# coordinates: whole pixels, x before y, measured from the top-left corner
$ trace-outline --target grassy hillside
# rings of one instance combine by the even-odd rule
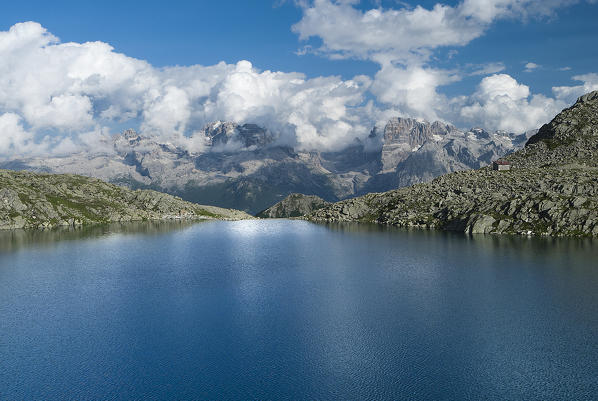
[[[173,196],[150,190],[131,190],[107,183],[97,179],[74,175],[37,174],[32,172],[0,170],[0,229],[25,228],[31,227],[39,228],[60,226],[129,221],[177,219],[242,219],[252,217],[245,213],[234,210],[194,204]]]

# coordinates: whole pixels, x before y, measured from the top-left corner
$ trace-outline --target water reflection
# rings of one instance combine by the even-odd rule
[[[366,223],[326,223],[321,225],[330,231],[360,235],[381,235],[387,237],[393,237],[399,240],[413,240],[424,241],[429,240],[437,243],[440,238],[443,245],[448,247],[452,245],[461,247],[465,246],[474,247],[480,251],[487,252],[498,252],[505,251],[533,255],[565,255],[569,256],[579,254],[587,255],[588,252],[598,254],[598,240],[590,238],[540,237],[531,237],[515,235],[487,235],[481,234],[471,235],[463,233],[421,229],[417,228],[406,228]]]
[[[0,230],[0,253],[12,252],[26,247],[39,246],[49,247],[55,245],[61,241],[66,241],[92,239],[114,235],[153,235],[183,230],[195,224],[206,224],[205,222],[163,221],[155,222],[139,222],[117,223],[102,225],[83,226],[75,227],[60,227],[47,230],[29,229],[7,230]]]

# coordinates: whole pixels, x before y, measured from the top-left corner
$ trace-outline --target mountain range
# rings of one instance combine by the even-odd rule
[[[409,227],[429,228],[478,233],[566,236],[598,236],[598,91],[594,91],[579,98],[573,106],[564,110],[529,139],[524,148],[503,158],[501,165],[509,168],[503,170],[486,167],[476,170],[456,172],[439,177],[429,182],[382,193],[370,194],[321,207],[304,218],[314,221],[337,222],[367,222]]]
[[[219,121],[208,124],[202,130],[206,147],[200,152],[191,152],[183,147],[159,141],[131,130],[115,135],[99,151],[88,151],[65,156],[8,160],[0,163],[0,168],[55,173],[73,173],[98,178],[134,189],[153,189],[166,192],[197,203],[244,210],[254,214],[272,205],[292,193],[312,194],[332,202],[372,192],[379,192],[427,181],[446,173],[479,168],[509,153],[521,148],[535,131],[519,135],[502,131],[488,132],[480,128],[463,131],[451,125],[437,121],[432,123],[409,118],[393,118],[383,126],[375,126],[365,140],[355,140],[353,144],[340,151],[302,151],[279,143],[275,134],[258,125]]]

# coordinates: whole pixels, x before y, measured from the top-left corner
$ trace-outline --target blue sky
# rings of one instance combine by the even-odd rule
[[[198,64],[209,65],[224,61],[228,63],[235,63],[240,60],[250,60],[258,68],[285,71],[299,71],[311,76],[340,74],[347,78],[364,73],[375,73],[376,67],[370,63],[350,61],[335,62],[316,56],[299,56],[295,54],[300,45],[296,34],[291,31],[291,25],[301,20],[301,10],[291,2],[279,5],[274,0],[258,1],[168,1],[145,1],[142,6],[137,1],[112,1],[94,2],[64,1],[57,5],[53,2],[33,1],[26,3],[12,2],[4,6],[0,19],[0,29],[6,30],[15,23],[30,20],[39,22],[63,41],[82,42],[100,40],[111,44],[118,51],[133,57],[147,60],[156,66],[187,65]]]
[[[155,66],[190,65],[195,64],[210,65],[222,61],[233,63],[243,59],[250,60],[256,68],[286,71],[299,71],[311,76],[339,74],[346,79],[358,74],[374,74],[378,68],[373,62],[352,60],[333,60],[313,55],[295,55],[296,51],[302,44],[290,27],[301,19],[302,10],[291,2],[230,0],[210,1],[171,1],[112,1],[92,2],[70,1],[52,2],[44,1],[10,2],[3,4],[0,20],[0,30],[6,30],[16,22],[37,21],[63,41],[85,42],[98,40],[109,43],[118,51],[133,57],[147,60]],[[557,15],[545,18],[531,18],[527,21],[508,20],[495,23],[484,36],[473,41],[468,46],[457,48],[458,54],[449,60],[441,60],[442,65],[465,65],[469,63],[504,62],[507,73],[524,81],[532,90],[549,95],[552,86],[569,85],[571,76],[595,71],[598,58],[598,5],[583,2],[559,10]],[[474,80],[465,80],[446,88],[447,93],[466,93],[474,84]],[[432,8],[436,1],[410,1],[404,3]],[[533,62],[542,66],[532,73],[524,73],[526,62]],[[375,7],[378,2],[364,1],[357,7],[363,10]],[[383,6],[396,7],[397,1],[384,1]],[[559,71],[565,67],[571,67],[570,71]],[[453,5],[458,2],[450,1],[443,4]]]
[[[67,60],[59,47],[67,43],[103,42],[115,50],[96,50],[96,56],[110,61],[118,54],[126,55],[130,67],[148,74],[147,87],[141,92],[131,89],[126,96],[140,96],[135,106],[123,98],[122,90],[99,88],[78,93],[81,84],[71,80],[49,88],[37,88],[30,99],[0,101],[0,113],[35,141],[49,133],[72,137],[80,132],[105,131],[117,126],[136,125],[160,136],[166,129],[189,138],[198,127],[212,119],[253,120],[284,132],[295,131],[295,142],[308,146],[341,146],[375,122],[394,115],[446,120],[462,127],[482,125],[490,129],[526,130],[542,123],[579,94],[598,85],[598,5],[596,0],[467,0],[438,3],[434,1],[307,0],[299,1],[168,1],[40,2],[36,1],[4,3],[0,19],[0,32],[9,32],[18,22],[33,21],[44,30],[28,29],[26,35],[60,38],[28,50],[40,58],[39,48],[51,47],[41,62],[63,65],[65,75],[73,60],[87,59],[84,52]],[[72,110],[80,108],[85,125],[48,117],[49,109],[58,113],[63,104]],[[292,111],[298,104],[280,105],[300,93],[302,99],[319,85],[315,104],[300,103],[305,108],[300,116]],[[241,59],[251,61],[252,87],[232,85],[247,65],[236,65]],[[304,74],[300,92],[292,75],[285,75],[286,86],[280,86],[277,79],[262,73],[266,70]],[[187,87],[193,79],[213,82],[209,93],[190,93]],[[164,99],[181,107],[167,110],[167,116],[181,115],[167,124],[149,122],[159,121]],[[88,74],[105,78],[102,82],[117,80],[118,71],[97,70],[97,66],[87,66]],[[210,67],[222,61],[226,64],[216,71],[191,71],[190,66]],[[326,115],[317,115],[310,111],[332,103]],[[251,98],[251,90],[263,91],[263,98],[258,102]],[[38,80],[51,83],[57,79],[36,72]],[[380,19],[380,25],[368,23],[368,14]],[[231,93],[214,92],[225,85]],[[413,23],[419,9],[424,18]],[[273,89],[286,98],[271,97]],[[22,73],[10,80],[29,79]],[[343,137],[323,138],[342,131]],[[18,69],[36,68],[31,62]],[[140,86],[131,80],[119,84]],[[16,29],[6,40],[17,38]],[[6,61],[18,53],[4,54]],[[171,70],[172,66],[183,66],[185,70]],[[5,66],[12,75],[16,66]],[[180,89],[176,94],[167,83]],[[136,63],[144,59],[150,67]]]

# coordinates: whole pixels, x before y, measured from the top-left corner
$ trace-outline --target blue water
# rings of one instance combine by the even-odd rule
[[[0,233],[0,399],[261,399],[352,399],[516,400],[552,399],[573,400],[598,399],[598,244],[587,241],[474,236],[349,225],[325,226],[296,221],[213,222],[188,225],[128,225],[43,233],[22,231]]]

